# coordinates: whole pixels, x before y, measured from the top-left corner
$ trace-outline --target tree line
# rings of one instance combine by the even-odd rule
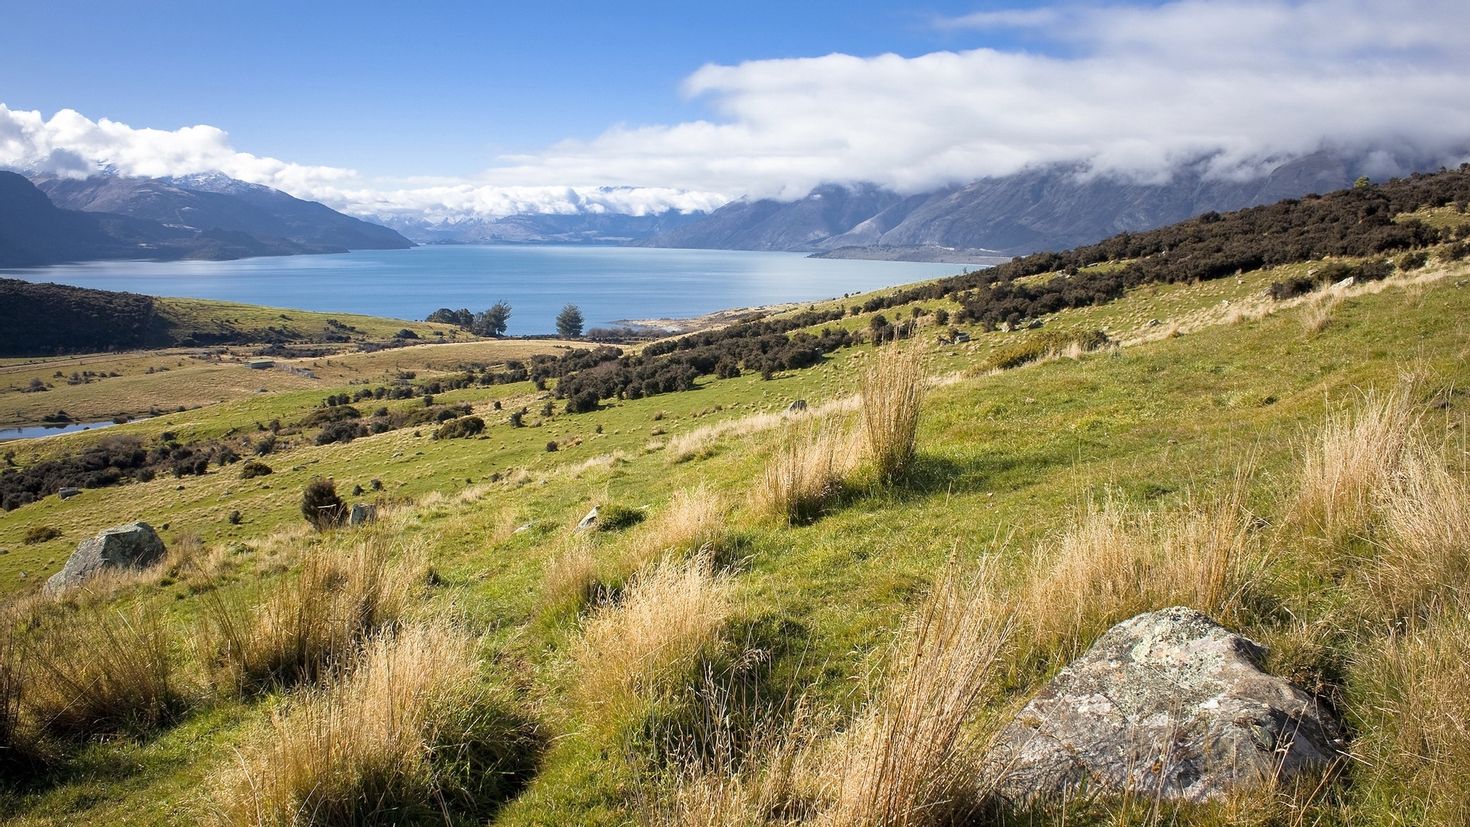
[[[486,337],[500,337],[505,335],[513,308],[506,301],[499,301],[479,313],[474,313],[467,308],[453,309],[444,306],[429,314],[425,321],[455,325],[476,335]],[[562,338],[575,339],[582,337],[585,320],[581,311],[576,305],[566,304],[555,318],[556,333]]]

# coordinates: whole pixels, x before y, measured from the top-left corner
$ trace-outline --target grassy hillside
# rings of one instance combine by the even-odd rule
[[[434,393],[433,406],[468,404],[487,426],[475,437],[435,439],[436,423],[317,446],[310,425],[261,458],[274,473],[246,479],[239,462],[43,500],[0,514],[0,590],[28,623],[1,643],[0,691],[11,754],[35,753],[47,769],[11,773],[0,811],[17,823],[285,823],[304,809],[321,821],[577,824],[939,823],[935,801],[983,801],[986,780],[974,764],[988,731],[1111,624],[1146,609],[1188,603],[1272,647],[1268,666],[1331,702],[1354,732],[1350,758],[1324,785],[1258,790],[1218,805],[1173,808],[1150,801],[1092,801],[1027,813],[987,813],[982,823],[1452,824],[1470,808],[1465,698],[1466,428],[1470,265],[1440,258],[1441,244],[1420,268],[1274,301],[1269,286],[1316,275],[1324,262],[1289,263],[1207,281],[1135,284],[1119,299],[1049,313],[1040,329],[990,332],[981,317],[955,326],[973,338],[955,345],[934,311],[962,314],[957,298],[893,290],[875,308],[815,326],[874,331],[873,316],[919,321],[898,355],[867,343],[834,349],[812,368],[695,379],[695,390],[601,401],[596,411],[574,415],[527,380]],[[258,423],[299,421],[322,409],[323,396],[364,390],[344,367],[338,386],[252,396],[110,429],[16,446],[19,468],[120,435],[142,442],[262,439]],[[77,542],[100,528],[138,518],[159,526],[172,554],[160,570],[101,583],[60,602],[31,597]],[[301,517],[302,488],[314,477],[330,477],[345,500],[377,502],[381,518],[366,527],[313,531]],[[903,414],[915,358],[924,383],[912,460],[904,451]],[[964,697],[964,716],[937,702],[890,715],[896,695]],[[957,630],[916,650],[913,622]],[[425,407],[416,397],[383,401],[392,414]],[[573,530],[595,505],[603,530]],[[1110,343],[1092,351],[1077,345],[1098,330]],[[894,771],[875,774],[880,755],[897,755]]]

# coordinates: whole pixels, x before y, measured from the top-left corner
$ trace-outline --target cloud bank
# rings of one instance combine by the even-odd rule
[[[907,193],[1051,163],[1080,164],[1086,173],[1158,182],[1183,163],[1206,161],[1209,175],[1242,178],[1320,148],[1385,150],[1383,171],[1393,172],[1392,156],[1457,163],[1470,145],[1470,51],[1463,48],[1463,33],[1470,29],[1470,4],[1440,0],[1385,3],[1366,0],[1180,0],[1160,6],[1070,5],[984,12],[933,21],[936,30],[981,41],[1005,31],[1034,49],[944,51],[913,57],[844,55],[704,66],[683,83],[686,95],[707,101],[716,118],[671,124],[613,127],[591,140],[561,142],[534,154],[504,157],[480,174],[451,182],[393,182],[368,178],[350,169],[299,165],[238,151],[217,127],[197,126],[171,131],[141,129],[64,110],[49,118],[0,106],[0,165],[78,175],[104,167],[135,175],[172,175],[214,170],[368,215],[493,216],[524,212],[648,212],[709,209],[738,196],[798,197],[819,183],[872,181]]]

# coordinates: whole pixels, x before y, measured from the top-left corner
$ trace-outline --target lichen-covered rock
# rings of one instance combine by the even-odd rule
[[[106,570],[125,569],[142,569],[154,564],[164,557],[166,550],[164,544],[152,527],[144,521],[108,528],[79,544],[62,569],[48,580],[44,589],[47,594],[61,593]]]
[[[1338,759],[1342,745],[1339,724],[1309,693],[1258,668],[1265,651],[1259,644],[1225,629],[1195,610],[1177,607],[1140,615],[1117,625],[1100,637],[1089,651],[1065,669],[1004,727],[986,758],[986,773],[999,780],[998,793],[1018,804],[1082,794],[1127,792],[1172,800],[1204,801],[1274,777],[1283,780],[1325,767]]]
[[[579,522],[574,530],[578,532],[590,530],[596,525],[598,520],[600,511],[599,507],[593,507]]]

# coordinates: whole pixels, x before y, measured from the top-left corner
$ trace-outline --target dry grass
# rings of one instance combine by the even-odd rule
[[[1410,399],[1411,386],[1406,382],[1387,393],[1369,391],[1355,409],[1333,412],[1311,440],[1302,446],[1295,492],[1286,521],[1287,526],[1334,551],[1341,549],[1352,540],[1368,536],[1373,523],[1375,496],[1390,485],[1401,457],[1416,428],[1418,420]]]
[[[993,698],[1010,633],[1010,623],[994,596],[987,571],[974,578],[961,578],[948,568],[892,655],[884,684],[845,742],[846,757],[833,790],[835,796],[819,823],[836,827],[867,825],[938,825],[960,823],[977,812],[986,793],[976,760],[980,752],[980,731],[973,726],[975,713]]]
[[[316,545],[301,552],[300,569],[272,587],[265,601],[251,610],[214,592],[208,593],[204,604],[207,630],[205,646],[209,659],[222,666],[226,680],[239,691],[252,691],[274,685],[286,686],[319,679],[363,637],[402,618],[415,591],[426,581],[427,569],[418,548],[397,549],[385,535],[369,534],[344,552]]]
[[[752,498],[758,512],[794,523],[814,520],[840,491],[844,478],[858,463],[862,454],[851,433],[830,423],[824,424],[814,419],[806,419],[787,430],[777,447],[775,454],[765,468],[761,481]]]
[[[548,559],[542,573],[542,610],[555,614],[580,611],[584,607],[598,598],[602,586],[603,568],[596,554],[597,547],[589,536],[583,534],[568,538],[558,552]]]
[[[1382,524],[1378,555],[1366,572],[1367,588],[1375,614],[1388,619],[1427,618],[1446,608],[1446,600],[1455,605],[1468,605],[1465,579],[1470,570],[1470,484],[1463,475],[1446,468],[1443,451],[1418,437],[1404,451],[1396,473],[1376,501]]]
[[[238,765],[216,789],[214,819],[225,825],[275,825],[397,823],[437,820],[444,803],[438,798],[461,783],[455,776],[456,754],[473,745],[480,691],[477,639],[447,623],[411,625],[373,637],[326,687],[306,692],[274,714],[265,733],[239,755]]]
[[[639,548],[660,553],[687,553],[706,549],[717,555],[729,549],[731,537],[727,522],[728,508],[719,496],[702,484],[694,489],[682,489],[674,494],[665,508],[649,521],[635,542]]]
[[[40,626],[25,637],[19,648],[23,657],[21,703],[42,729],[62,736],[148,730],[170,721],[183,711],[187,697],[173,660],[174,643],[159,612],[150,605],[142,604],[127,608],[90,607],[36,619]]]
[[[917,349],[901,350],[896,344],[880,349],[862,378],[862,419],[867,451],[881,480],[889,481],[903,474],[911,464],[915,453],[917,429],[924,386],[922,365]]]
[[[1470,721],[1464,712],[1470,707],[1470,624],[1462,606],[1436,620],[1388,637],[1378,649],[1366,652],[1354,667],[1358,698],[1355,705],[1365,724],[1353,749],[1358,783],[1383,798],[1388,809],[1405,820],[1396,823],[1470,824]]]
[[[1244,474],[1223,501],[1204,507],[1191,505],[1167,514],[1132,513],[1115,502],[1089,503],[1077,522],[1040,550],[1016,590],[1018,632],[1026,647],[1044,660],[1067,662],[1111,626],[1138,613],[1175,605],[1187,605],[1230,625],[1242,622],[1250,595],[1261,585],[1263,556],[1243,502]]]
[[[1334,311],[1343,303],[1344,297],[1341,292],[1328,286],[1310,294],[1305,301],[1299,318],[1303,328],[1310,334],[1317,334],[1324,330],[1330,322]]]
[[[637,576],[627,588],[620,603],[602,606],[588,618],[573,653],[579,676],[577,692],[587,706],[604,712],[604,718],[618,719],[628,711],[656,701],[696,677],[699,665],[719,646],[719,634],[736,612],[731,583],[723,576],[715,574],[709,554],[699,554],[685,560],[667,559]]]

